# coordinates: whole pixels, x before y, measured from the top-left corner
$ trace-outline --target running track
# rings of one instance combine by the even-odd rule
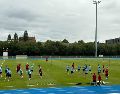
[[[37,88],[23,89],[6,90],[0,90],[0,94],[120,94],[120,85],[117,85],[113,86],[79,86],[65,87],[57,87],[43,88]]]

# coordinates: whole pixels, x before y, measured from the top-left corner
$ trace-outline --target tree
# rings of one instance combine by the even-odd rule
[[[28,40],[28,36],[27,29],[24,33],[24,37],[23,35],[24,41],[26,41]]]
[[[69,43],[67,39],[65,39],[61,42],[65,43]]]
[[[10,40],[11,40],[11,35],[9,33],[7,40],[7,41]]]
[[[81,44],[86,43],[82,40],[79,40],[78,43]]]
[[[14,41],[17,42],[18,40],[18,36],[16,32],[14,35]]]

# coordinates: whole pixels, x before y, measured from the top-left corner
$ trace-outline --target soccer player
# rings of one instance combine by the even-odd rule
[[[2,77],[2,67],[0,67],[0,77]]]
[[[101,68],[99,64],[98,65],[98,74],[102,73],[101,72]]]
[[[89,71],[92,75],[91,69],[91,65],[89,65],[88,68]]]
[[[30,70],[29,69],[29,64],[27,62],[26,67],[26,71]]]
[[[28,69],[28,72],[29,80],[31,80],[31,75],[32,73],[30,69]]]
[[[67,64],[66,69],[66,70],[69,75],[70,66],[68,65]]]
[[[74,72],[74,70],[72,66],[71,68],[71,74],[75,73]]]
[[[33,65],[35,64],[31,65],[30,69],[33,73],[33,68],[34,66]]]
[[[108,78],[108,66],[105,70],[105,76],[107,80]]]
[[[85,77],[86,79],[86,74],[87,76],[89,69],[88,71],[88,66],[85,70]]]
[[[104,64],[102,68],[103,70],[103,74],[105,70]]]
[[[99,73],[98,78],[98,82],[99,80],[98,84],[101,85],[101,75]]]
[[[8,80],[8,82],[11,77],[11,71],[8,67],[7,74]]]
[[[17,69],[17,74],[19,72],[21,64],[18,64],[17,67],[16,71]]]
[[[72,65],[73,69],[75,68],[74,61]]]
[[[87,67],[86,63],[82,68],[83,70],[83,75],[85,71],[85,70]]]
[[[8,66],[6,64],[5,68],[5,72],[6,76],[5,79],[6,79],[8,75],[7,76]]]
[[[78,66],[78,72],[79,72],[81,67],[80,66],[79,64]]]
[[[39,72],[40,78],[42,78],[42,69],[40,67]]]
[[[23,78],[23,72],[21,68],[19,71],[19,73],[21,78]]]
[[[94,73],[92,77],[93,79],[93,84],[96,85],[96,74]]]

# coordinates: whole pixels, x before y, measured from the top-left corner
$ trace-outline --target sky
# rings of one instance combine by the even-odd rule
[[[54,41],[66,39],[70,42],[74,42],[79,40],[83,40],[86,42],[93,42],[95,39],[95,27],[96,17],[95,12],[96,14],[96,8],[94,3],[93,5],[93,0],[0,0],[0,40],[4,41],[7,40],[8,33],[9,35],[10,33],[13,38],[15,32],[16,33],[17,33],[19,37],[24,35],[23,34],[25,30],[27,30],[29,35],[29,36],[33,37],[35,36],[37,41],[39,41],[43,42],[47,40],[52,40]],[[101,2],[98,6],[98,41],[100,42],[104,42],[108,39],[120,37],[120,0],[101,0]]]

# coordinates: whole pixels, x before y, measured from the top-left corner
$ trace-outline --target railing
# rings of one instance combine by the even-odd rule
[[[41,59],[41,60],[46,58],[53,59],[87,59],[85,58],[93,59],[97,59],[93,56],[26,56],[28,57],[24,59]],[[120,59],[120,56],[105,56],[103,57],[97,57],[98,59],[101,58],[101,59],[108,58],[116,58]],[[6,57],[0,56],[0,59],[17,59],[17,57],[15,56],[10,56]]]

